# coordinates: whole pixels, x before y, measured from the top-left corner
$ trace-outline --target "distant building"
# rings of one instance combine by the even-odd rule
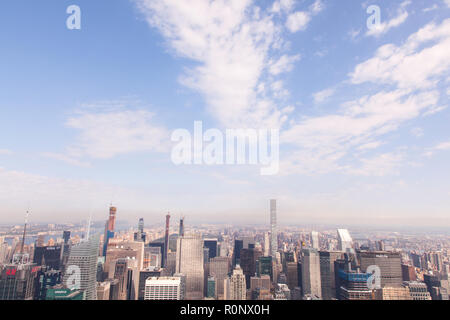
[[[218,240],[216,239],[204,239],[204,247],[209,249],[209,257],[208,261],[211,259],[216,257],[217,256],[217,252]]]
[[[233,271],[231,277],[225,280],[225,300],[246,300],[246,283],[245,276],[241,268],[238,265]]]
[[[85,293],[84,299],[89,300],[96,300],[96,285],[97,267],[99,243],[99,236],[93,236],[87,241],[82,242],[72,247],[70,253],[67,266],[64,275],[63,284],[69,288],[73,288],[83,290]]]
[[[97,300],[110,300],[110,296],[111,282],[107,281],[103,282],[99,282],[97,285]]]
[[[381,273],[381,287],[401,287],[403,282],[402,270],[401,265],[401,254],[397,252],[375,251],[358,251],[358,259],[360,263],[361,270],[366,273],[368,266],[379,266]]]
[[[314,249],[302,249],[302,289],[304,295],[310,295],[319,299],[321,299],[322,295],[321,283],[320,270],[320,261],[319,252]]]
[[[413,300],[413,298],[411,297],[409,288],[403,287],[385,287],[378,290],[376,290],[376,300]]]
[[[403,283],[403,287],[407,288],[409,291],[410,295],[413,300],[432,300],[431,297],[430,293],[428,292],[427,287],[425,283],[412,281],[413,282],[405,282]]]
[[[270,213],[271,233],[271,255],[274,259],[278,250],[278,241],[277,220],[277,203],[275,199],[271,199],[273,200],[270,200]]]
[[[35,286],[37,274],[40,269],[37,265],[28,263],[23,265],[11,264],[0,266],[0,300],[32,300],[35,293]]]
[[[349,233],[347,229],[339,229],[337,230],[338,240],[338,250],[343,252],[347,252],[347,250],[352,249],[353,249],[353,240]]]
[[[228,275],[230,271],[230,259],[227,257],[215,257],[210,260],[209,269],[209,275],[214,277],[216,281],[216,287],[215,292],[217,299],[224,299],[224,280],[227,279]]]
[[[146,279],[144,300],[184,300],[184,288],[183,277],[154,277]]]
[[[194,235],[186,235],[183,237],[179,237],[177,241],[176,262],[176,273],[182,274],[186,276],[186,300],[199,300],[204,298],[204,274],[203,251],[203,243],[201,235],[196,234]]]
[[[322,300],[329,300],[336,299],[336,292],[335,273],[334,262],[342,257],[342,252],[319,251],[320,261],[320,276],[321,280]]]
[[[401,265],[402,271],[402,280],[405,281],[416,281],[417,279],[415,268],[412,266],[403,264]]]

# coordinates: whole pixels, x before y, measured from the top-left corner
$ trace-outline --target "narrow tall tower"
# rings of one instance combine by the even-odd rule
[[[183,237],[184,235],[184,217],[182,217],[180,218],[179,231],[179,237]]]
[[[169,241],[169,237],[170,219],[170,214],[169,212],[166,216],[166,226],[165,231],[164,248],[164,256],[165,266],[164,266],[165,268],[167,264],[167,260]]]
[[[103,249],[103,256],[107,257],[106,256],[108,244],[110,239],[114,237],[114,233],[116,217],[117,209],[116,207],[110,206],[109,214],[109,218],[106,223],[105,228],[104,240]]]
[[[276,257],[276,253],[278,250],[277,229],[276,205],[276,200],[272,199],[271,201],[270,199],[270,212],[271,232],[271,255],[274,260]]]
[[[113,232],[115,228],[116,215],[117,209],[116,207],[111,206],[110,209],[108,224],[108,231],[109,231]]]

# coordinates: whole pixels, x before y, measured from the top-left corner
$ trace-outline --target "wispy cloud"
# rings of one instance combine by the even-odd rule
[[[10,150],[6,149],[0,149],[0,155],[11,155],[14,153]]]
[[[163,0],[134,0],[138,7],[145,16],[150,26],[157,29],[165,38],[173,53],[193,60],[199,65],[189,68],[180,78],[182,84],[199,92],[204,96],[210,113],[223,125],[227,127],[280,127],[286,120],[285,108],[279,106],[277,95],[270,94],[273,83],[281,80],[275,78],[291,70],[294,63],[300,59],[300,55],[289,55],[285,53],[286,42],[283,37],[284,22],[291,13],[296,2],[285,0],[276,1],[268,8],[262,8],[250,0],[219,0],[212,2],[208,0],[183,1]],[[322,9],[322,5],[318,2],[312,5],[309,12],[310,15]]]
[[[137,108],[125,107],[126,102],[121,101],[116,103],[113,101],[110,103],[105,102],[86,104],[75,112],[65,123],[67,127],[79,131],[75,141],[67,147],[63,153],[47,152],[42,153],[42,156],[65,162],[72,165],[84,167],[89,167],[90,163],[85,159],[109,159],[119,155],[134,153],[151,152],[168,152],[170,149],[169,131],[162,126],[155,124],[153,113],[143,109]]]
[[[286,27],[289,31],[293,33],[306,30],[307,27],[311,20],[313,16],[319,13],[324,9],[324,5],[321,0],[317,0],[310,6],[308,11],[299,11],[291,13],[288,17],[286,23]]]
[[[329,88],[313,94],[314,101],[317,103],[321,103],[325,101],[329,98],[335,93],[335,89],[333,88]]]

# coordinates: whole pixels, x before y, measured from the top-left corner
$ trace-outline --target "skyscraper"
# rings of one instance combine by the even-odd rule
[[[337,252],[321,251],[319,252],[320,260],[320,272],[322,295],[323,300],[329,300],[337,298],[336,295],[335,270],[335,266],[334,262],[342,257],[342,252]]]
[[[232,276],[228,279],[225,280],[225,289],[226,295],[225,300],[246,300],[246,280],[242,270],[238,265],[233,271]]]
[[[179,276],[175,276],[171,277],[151,277],[146,280],[145,285],[145,291],[144,300],[184,300],[184,294],[183,290],[184,284],[184,278]]]
[[[275,259],[276,253],[278,250],[277,228],[276,204],[276,201],[277,200],[274,199],[270,200],[270,211],[271,231],[271,255],[273,259]]]
[[[179,236],[182,237],[184,236],[184,217],[182,217],[180,218],[179,229]]]
[[[99,241],[99,236],[95,235],[89,239],[72,247],[70,253],[66,270],[64,277],[63,284],[72,288],[84,290],[86,300],[96,300],[96,282]]]
[[[170,224],[170,214],[167,214],[166,217],[165,233],[164,244],[164,266],[166,266],[167,256],[169,244],[169,240]]]
[[[346,250],[348,249],[352,249],[353,247],[353,241],[347,229],[339,229],[337,230],[338,240],[338,250],[344,252],[348,251]]]
[[[366,273],[369,266],[377,266],[380,268],[381,276],[381,287],[401,287],[403,281],[401,263],[401,254],[398,252],[374,251],[369,252],[365,251],[358,251],[358,259],[360,263],[361,270]]]
[[[140,217],[138,225],[138,230],[135,234],[134,240],[137,241],[141,241],[145,243],[146,239],[146,235],[144,231],[144,219]]]
[[[186,276],[186,300],[198,300],[203,299],[204,287],[204,278],[203,255],[203,242],[200,234],[194,234],[192,235],[186,235],[183,237],[179,237],[177,241],[176,262],[176,272]]]
[[[224,299],[224,281],[228,276],[230,269],[230,259],[227,257],[215,257],[210,260],[210,267],[209,274],[215,278],[216,282],[216,288],[215,292],[218,299]]]
[[[115,223],[116,218],[117,208],[111,206],[109,212],[109,218],[106,223],[105,228],[104,240],[103,249],[103,256],[106,256],[108,244],[110,239],[114,237]]]
[[[318,250],[320,249],[319,240],[319,233],[316,231],[312,231],[311,234],[311,244],[312,248]]]
[[[211,259],[217,256],[217,247],[218,239],[204,239],[204,247],[209,249],[209,259]]]
[[[302,283],[303,295],[307,295],[312,297],[320,299],[322,296],[321,282],[320,273],[320,261],[319,252],[314,249],[302,249]]]

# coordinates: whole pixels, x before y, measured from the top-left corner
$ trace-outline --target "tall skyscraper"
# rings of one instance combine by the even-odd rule
[[[184,217],[182,217],[180,218],[179,229],[179,236],[182,237],[184,236]]]
[[[348,249],[352,249],[353,247],[353,241],[347,229],[339,229],[337,230],[338,240],[338,250],[344,252],[348,251],[346,250]]]
[[[319,252],[320,260],[320,272],[322,295],[322,300],[331,300],[337,298],[336,295],[335,270],[335,266],[334,262],[342,257],[342,252],[337,252],[321,251]]]
[[[89,239],[78,244],[72,247],[70,253],[65,274],[63,280],[63,284],[69,287],[75,287],[75,289],[80,289],[84,291],[86,300],[96,300],[96,287],[97,283],[96,279],[99,242],[99,236],[95,235]]]
[[[269,232],[265,232],[264,237],[264,256],[270,256],[270,234]]]
[[[270,200],[270,211],[271,231],[271,255],[274,260],[276,256],[276,253],[278,250],[277,227],[277,216],[276,212],[277,210],[276,201],[277,200],[274,199]]]
[[[238,266],[233,270],[232,276],[228,279],[225,280],[225,289],[226,295],[225,300],[246,300],[246,281],[245,276],[242,269]]]
[[[138,230],[135,234],[134,240],[137,241],[141,241],[145,243],[146,239],[146,235],[144,231],[144,219],[140,217],[138,225]]]
[[[167,261],[167,256],[169,244],[169,240],[170,224],[170,214],[167,214],[166,217],[165,233],[164,244],[164,263]],[[164,265],[165,266],[166,266],[165,264]]]
[[[178,238],[177,242],[176,261],[176,272],[186,276],[186,300],[198,300],[203,299],[204,287],[204,275],[203,252],[203,243],[201,235],[197,234],[193,234]]]
[[[108,244],[110,239],[114,237],[115,224],[116,218],[117,208],[111,206],[109,212],[109,218],[106,223],[105,228],[104,240],[103,249],[103,256],[106,256]]]
[[[319,252],[314,249],[302,249],[302,283],[303,295],[307,295],[316,298],[321,299],[322,295],[321,283],[320,272],[320,261]]]
[[[319,239],[319,233],[316,231],[312,231],[311,234],[311,245],[313,249],[320,250]]]
[[[209,249],[209,259],[211,259],[217,256],[217,247],[218,239],[204,239],[204,247]]]
[[[215,278],[216,282],[216,288],[215,292],[218,299],[224,299],[224,281],[228,276],[229,271],[230,273],[230,259],[227,257],[215,257],[210,260],[210,267],[209,274]]]

